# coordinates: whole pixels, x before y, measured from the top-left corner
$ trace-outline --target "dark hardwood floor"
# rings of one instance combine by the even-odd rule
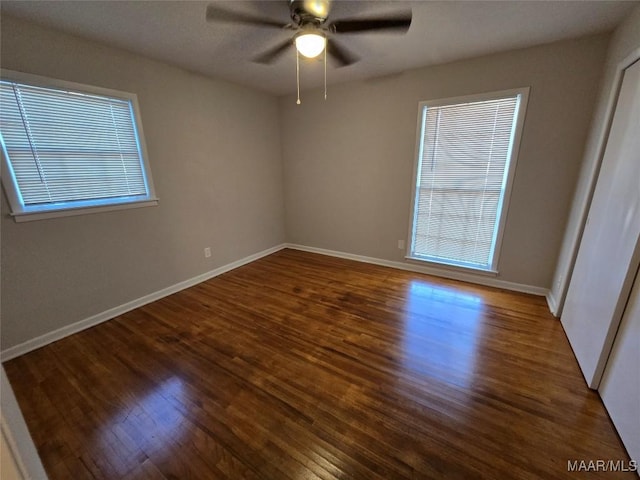
[[[568,460],[629,460],[597,394],[586,387],[559,322],[549,314],[544,298],[487,288],[292,250],[282,251],[52,344],[4,364],[50,479],[401,479],[444,478],[539,479],[574,478],[580,474],[568,471]],[[588,478],[636,478],[633,473],[587,473]]]

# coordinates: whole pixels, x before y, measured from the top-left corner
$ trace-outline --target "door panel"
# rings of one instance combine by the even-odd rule
[[[586,380],[591,388],[597,388],[618,327],[640,258],[640,61],[635,61],[625,72],[601,168],[567,296],[561,320]]]
[[[599,389],[600,394],[612,420],[631,458],[640,461],[640,277],[637,277],[617,334],[614,343]]]

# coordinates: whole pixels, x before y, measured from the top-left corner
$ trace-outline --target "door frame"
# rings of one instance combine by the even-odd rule
[[[548,299],[551,311],[557,318],[561,316],[576,262],[578,252],[583,236],[596,185],[608,142],[625,71],[628,68],[640,59],[640,46],[632,50],[623,60],[618,63],[606,105],[604,126],[600,131],[596,146],[597,157],[588,175],[588,194],[580,206],[580,219],[578,228],[574,235],[570,249],[571,257],[561,281],[558,298]]]

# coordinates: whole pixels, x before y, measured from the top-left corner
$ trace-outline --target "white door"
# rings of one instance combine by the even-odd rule
[[[605,366],[640,260],[640,61],[635,61],[625,72],[601,168],[570,284],[561,321],[586,380],[591,388],[597,388]]]
[[[631,458],[640,462],[640,275],[636,280],[611,351],[599,389],[600,394],[612,420]]]

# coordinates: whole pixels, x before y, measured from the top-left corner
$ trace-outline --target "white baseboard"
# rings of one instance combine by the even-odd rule
[[[85,319],[45,334],[4,350],[0,354],[0,361],[4,362],[113,318],[152,302],[232,270],[283,249],[287,248],[336,257],[393,268],[443,277],[478,284],[542,296],[546,296],[550,310],[555,313],[555,300],[548,289],[496,279],[491,277],[478,276],[462,272],[450,271],[413,264],[387,260],[325,249],[295,244],[282,244],[246,257],[213,270],[97,314]]]
[[[498,288],[541,296],[548,296],[549,290],[545,288],[522,284],[501,280],[491,277],[441,269],[413,264],[387,260],[342,252],[319,248],[295,244],[286,244],[286,248],[310,252],[367,263],[420,273],[426,274]]]
[[[285,243],[248,256],[205,273],[173,285],[97,314],[80,321],[45,334],[4,350],[0,354],[0,361],[4,362],[86,329],[167,296],[190,287],[276,252],[286,247]]]

